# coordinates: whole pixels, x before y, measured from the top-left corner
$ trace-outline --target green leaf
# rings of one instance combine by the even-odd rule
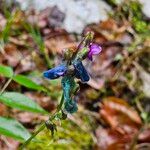
[[[2,135],[8,136],[20,141],[24,141],[28,139],[31,135],[30,134],[23,126],[24,125],[22,125],[17,121],[13,119],[9,118],[0,117],[0,134],[4,134]]]
[[[22,85],[28,88],[35,90],[43,90],[43,87],[34,82],[30,79],[27,77],[23,75],[17,75],[13,77],[13,80],[21,85]]]
[[[10,67],[2,65],[0,65],[0,74],[6,77],[12,77],[13,75],[13,69]]]
[[[47,112],[43,109],[37,104],[35,102],[24,95],[16,92],[5,92],[1,95],[0,96],[0,102],[2,102],[6,105],[10,107],[15,108],[26,111],[28,111],[36,113],[41,113],[45,114],[49,113]]]

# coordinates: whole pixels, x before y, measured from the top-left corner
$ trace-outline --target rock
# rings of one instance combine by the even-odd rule
[[[33,8],[39,11],[44,9],[48,7],[52,7],[57,6],[63,14],[64,12],[65,14],[65,18],[61,26],[69,32],[72,32],[81,33],[86,25],[89,24],[94,23],[98,23],[99,21],[107,19],[107,11],[110,11],[111,9],[109,5],[103,1],[101,0],[63,0],[63,2],[60,0],[51,1],[49,0],[31,0],[33,1],[28,0],[24,1],[25,0],[17,0],[15,1],[19,2],[22,9],[22,10],[26,10],[32,8]]]
[[[150,6],[150,1],[148,0],[139,0],[143,5],[143,6],[142,10],[145,15],[149,18],[150,18],[150,8],[149,10]]]

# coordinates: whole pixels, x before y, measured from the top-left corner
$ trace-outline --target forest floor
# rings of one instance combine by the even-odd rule
[[[5,91],[16,91],[22,93],[35,101],[44,109],[50,113],[54,112],[57,106],[62,92],[60,79],[49,81],[41,77],[42,72],[59,64],[62,60],[62,50],[66,48],[72,48],[76,47],[86,31],[94,31],[95,35],[95,41],[102,46],[102,51],[100,55],[94,57],[94,61],[90,63],[86,61],[84,63],[91,77],[90,81],[86,84],[79,82],[80,86],[80,90],[76,96],[79,107],[78,112],[72,115],[68,115],[68,118],[60,123],[60,121],[56,120],[57,127],[57,131],[52,138],[50,131],[46,129],[37,136],[37,141],[33,141],[28,145],[27,149],[32,150],[36,149],[51,150],[57,149],[64,150],[68,148],[71,150],[91,149],[100,150],[117,150],[126,149],[128,150],[145,148],[150,149],[150,29],[149,18],[142,14],[141,6],[138,2],[129,0],[120,5],[116,4],[112,1],[108,4],[113,8],[113,12],[110,12],[107,20],[94,24],[87,25],[84,29],[82,34],[72,32],[68,32],[60,26],[64,14],[56,7],[45,9],[39,12],[33,10],[23,11],[16,6],[6,7],[0,7],[0,64],[11,66],[16,74],[24,75],[40,85],[47,87],[48,93],[41,91],[28,88],[24,85],[11,81]],[[35,131],[41,122],[47,120],[48,116],[17,110],[0,103],[0,116],[6,116],[13,117],[25,126],[31,133]],[[5,150],[12,150],[18,149],[20,142],[10,138],[0,135],[0,149]],[[0,75],[0,89],[4,89],[3,88],[8,79]]]

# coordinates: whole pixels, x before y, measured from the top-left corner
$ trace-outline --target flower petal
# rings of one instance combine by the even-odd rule
[[[66,65],[62,64],[63,65],[60,65],[56,67],[44,72],[43,75],[45,77],[49,79],[54,79],[59,78],[59,77],[64,75],[67,70],[67,69]]]
[[[85,68],[80,60],[77,60],[73,62],[73,65],[75,69],[75,76],[80,79],[81,79],[82,82],[88,82],[90,78]]]
[[[90,49],[88,54],[88,58],[91,60],[92,60],[92,56],[95,55],[99,54],[102,50],[101,46],[97,45],[99,44],[94,44],[94,43],[90,45]]]

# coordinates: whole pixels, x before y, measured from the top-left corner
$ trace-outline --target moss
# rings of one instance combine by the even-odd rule
[[[146,22],[138,18],[134,17],[133,16],[132,22],[135,29],[138,33],[146,33],[148,29],[148,26]]]
[[[143,20],[142,5],[137,1],[130,1],[129,10],[132,16],[132,22],[133,26],[137,32],[142,33],[143,33],[147,32],[148,28],[148,25],[146,21],[144,20]]]
[[[66,120],[64,122],[63,120],[61,127],[58,127],[58,132],[56,132],[53,138],[51,137],[50,132],[50,131],[46,129],[40,133],[37,137],[37,140],[39,140],[35,142],[31,142],[27,148],[27,150],[34,150],[38,149],[43,150],[67,150],[65,149],[74,150],[89,150],[92,148],[93,142],[92,137],[89,132],[86,132],[82,130],[76,125],[70,121]]]
[[[117,8],[111,16],[118,20],[118,21],[123,20],[126,18],[129,22],[130,21],[133,27],[137,33],[146,33],[149,29],[148,22],[144,20],[144,16],[142,12],[142,4],[138,1],[129,0],[125,0],[120,4],[119,4]]]
[[[85,94],[87,97],[87,99],[96,100],[99,96],[99,92],[93,89],[89,89],[87,90],[86,90]]]

